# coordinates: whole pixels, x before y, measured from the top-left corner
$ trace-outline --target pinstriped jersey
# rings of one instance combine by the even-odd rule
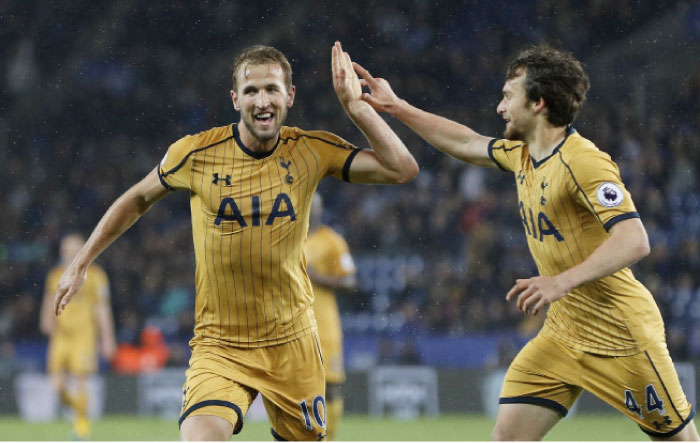
[[[489,155],[501,169],[514,172],[519,202],[519,211],[530,251],[541,275],[554,276],[582,262],[609,237],[609,230],[617,222],[639,216],[629,193],[622,182],[618,168],[609,156],[569,127],[566,137],[550,156],[538,162],[531,158],[526,144],[520,141],[492,140],[489,145]],[[541,333],[581,351],[608,356],[626,356],[644,351],[652,341],[657,340],[664,335],[663,320],[650,292],[636,279],[628,267],[613,274],[574,289],[571,293],[551,304]]]
[[[313,292],[305,268],[304,245],[306,241],[310,203],[319,181],[328,174],[348,180],[349,166],[358,149],[335,135],[321,131],[307,131],[291,127],[282,127],[274,150],[258,154],[241,143],[236,123],[182,138],[170,146],[159,167],[161,182],[169,189],[189,189],[196,267],[195,334],[190,344],[217,343],[241,347],[267,346],[286,342],[305,335],[317,327],[312,310]]]

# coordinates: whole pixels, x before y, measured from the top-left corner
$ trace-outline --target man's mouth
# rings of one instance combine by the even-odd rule
[[[268,124],[272,122],[274,117],[273,113],[269,112],[262,112],[264,113],[259,113],[254,116],[255,120],[263,124]]]

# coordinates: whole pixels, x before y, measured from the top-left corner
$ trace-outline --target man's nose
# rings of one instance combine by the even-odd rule
[[[266,93],[265,91],[260,91],[257,96],[256,105],[257,107],[261,108],[265,108],[269,103],[269,97]]]

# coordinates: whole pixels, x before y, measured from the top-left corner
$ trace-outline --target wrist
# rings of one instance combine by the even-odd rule
[[[360,116],[367,112],[372,110],[371,106],[367,103],[361,100],[353,100],[344,106],[345,109],[348,115],[353,118]]]
[[[407,101],[403,99],[398,99],[391,103],[386,106],[386,112],[394,117],[399,118],[401,114],[402,114],[409,109],[411,105]]]
[[[558,275],[557,279],[562,290],[567,294],[571,292],[577,285],[573,279],[568,273],[569,272],[565,272]]]

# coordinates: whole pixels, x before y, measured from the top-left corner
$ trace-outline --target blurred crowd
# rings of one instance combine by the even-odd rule
[[[229,99],[232,60],[243,47],[258,43],[273,45],[287,54],[293,68],[298,97],[287,124],[334,132],[363,148],[367,144],[337,103],[330,80],[330,47],[337,38],[353,58],[377,76],[387,78],[399,96],[420,107],[470,125],[481,133],[499,136],[504,125],[495,112],[508,60],[525,44],[546,40],[560,43],[587,64],[664,15],[677,10],[687,15],[685,29],[675,29],[676,37],[696,46],[700,37],[700,6],[697,2],[593,1],[446,2],[438,7],[427,1],[327,2],[275,5],[253,2],[117,1],[28,2],[13,0],[0,3],[0,191],[0,343],[38,339],[38,312],[46,272],[56,262],[58,240],[68,230],[88,234],[113,200],[157,165],[170,143],[187,134],[238,121]],[[539,321],[525,318],[503,299],[515,279],[536,274],[517,213],[515,190],[511,174],[468,166],[437,152],[395,121],[390,121],[421,165],[420,177],[406,187],[352,186],[328,178],[321,186],[327,208],[324,220],[344,234],[359,265],[360,290],[341,299],[347,331],[406,335],[479,333],[517,329],[532,335]],[[700,192],[696,180],[700,159],[700,61],[689,60],[681,82],[649,84],[654,93],[668,96],[659,106],[642,107],[630,87],[643,66],[631,63],[617,80],[593,77],[590,97],[574,126],[617,161],[651,238],[652,254],[633,268],[637,276],[654,293],[667,321],[669,344],[676,359],[700,357]],[[157,327],[174,350],[168,356],[178,365],[187,357],[181,346],[193,333],[194,263],[187,194],[180,191],[163,199],[98,259],[110,277],[118,342],[137,345],[145,327]],[[597,95],[595,82],[618,81],[615,94]]]

